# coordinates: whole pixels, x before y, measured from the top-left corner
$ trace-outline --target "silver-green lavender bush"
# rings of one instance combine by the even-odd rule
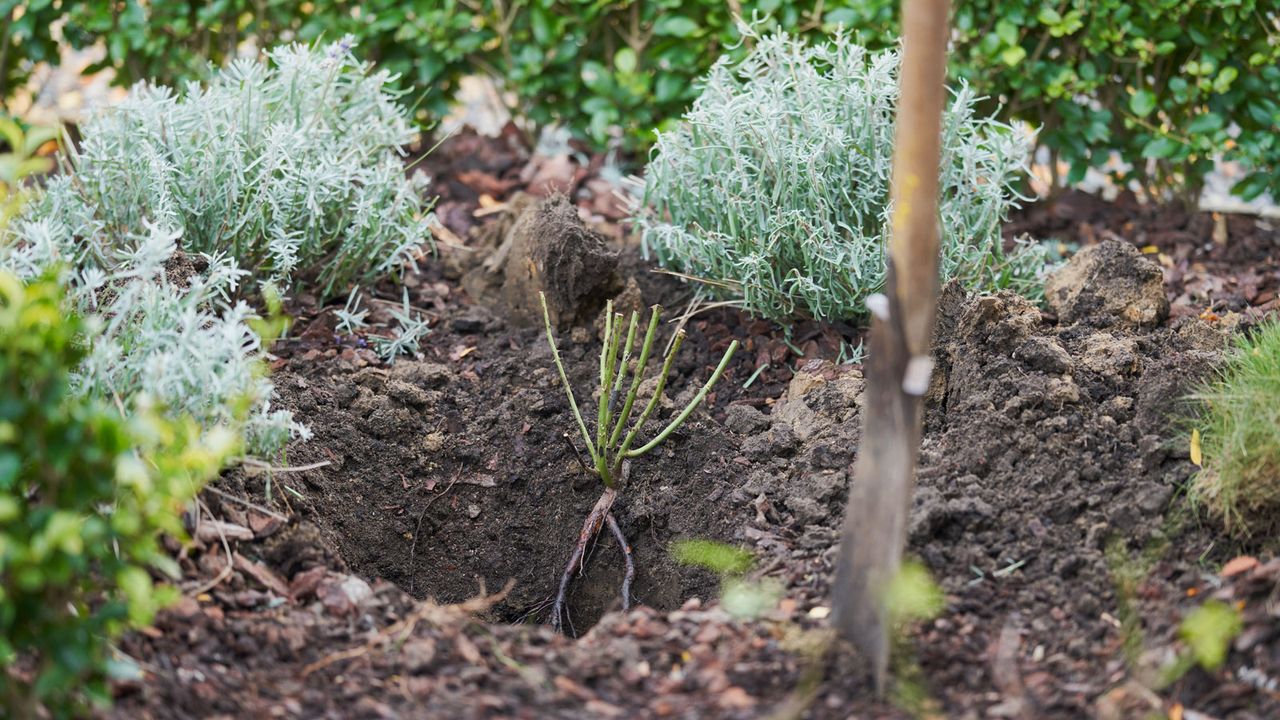
[[[244,60],[214,73],[208,85],[189,84],[183,92],[138,84],[121,105],[97,113],[81,127],[83,142],[66,172],[50,180],[42,196],[0,236],[0,265],[28,278],[55,271],[64,281],[73,310],[101,318],[88,341],[92,350],[74,380],[81,392],[109,398],[126,409],[144,396],[209,425],[247,419],[244,429],[250,452],[268,454],[307,432],[288,412],[271,410],[272,387],[265,373],[260,339],[249,323],[255,314],[240,297],[246,281],[314,291],[323,298],[399,270],[428,238],[429,208],[415,184],[406,178],[399,149],[414,135],[405,115],[385,86],[390,78],[355,61],[348,39],[324,48],[289,46],[269,52],[269,64]],[[204,266],[196,272],[174,272],[191,259]]]
[[[175,273],[176,232],[154,226],[127,251],[120,251],[104,266],[82,260],[63,244],[67,230],[56,217],[19,220],[15,235],[0,243],[0,266],[27,280],[51,272],[59,275],[75,312],[97,318],[89,326],[89,354],[72,379],[76,392],[106,399],[128,412],[139,402],[155,402],[175,413],[190,415],[206,427],[224,426],[242,429],[249,452],[266,455],[281,450],[291,437],[308,438],[310,433],[286,411],[271,409],[272,390],[261,355],[261,340],[247,322],[255,315],[245,302],[233,297],[244,272],[227,256],[201,256],[207,268],[199,274]]]
[[[268,63],[244,58],[214,73],[207,84],[189,83],[182,92],[140,83],[120,105],[94,115],[81,129],[84,140],[74,162],[75,181],[52,188],[48,209],[72,213],[67,242],[83,246],[80,252],[101,267],[110,263],[114,252],[135,248],[149,223],[179,230],[183,252],[229,255],[258,282],[271,282],[283,290],[313,289],[323,300],[401,269],[423,243],[430,242],[428,204],[404,171],[401,148],[415,136],[407,114],[387,87],[390,77],[354,60],[349,39],[320,49],[295,44],[270,50]]]
[[[898,52],[871,53],[839,34],[828,44],[810,45],[784,34],[753,38],[757,45],[739,64],[721,60],[706,77],[704,89],[675,131],[660,133],[645,174],[642,201],[634,214],[645,252],[664,266],[701,282],[717,295],[736,299],[752,313],[777,319],[806,315],[825,320],[855,319],[865,315],[864,299],[884,284],[889,210],[888,204],[899,59]],[[975,114],[976,94],[963,85],[954,91],[944,119],[941,180],[942,273],[980,291],[1007,287],[1034,295],[1046,260],[1042,249],[1022,242],[1010,252],[1003,250],[1000,229],[1008,211],[1020,199],[1016,187],[1025,174],[1031,140],[1015,129]]]

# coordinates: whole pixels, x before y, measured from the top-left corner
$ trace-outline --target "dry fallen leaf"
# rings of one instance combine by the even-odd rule
[[[251,577],[272,592],[283,598],[287,598],[291,596],[288,585],[278,575],[265,565],[250,560],[236,552],[233,556],[234,566],[243,573]]]
[[[1223,567],[1220,573],[1220,577],[1228,578],[1248,571],[1258,566],[1259,562],[1255,557],[1249,556],[1238,556],[1227,562]]]
[[[1193,429],[1190,441],[1190,459],[1196,466],[1201,467],[1203,462],[1201,443],[1201,437],[1198,429]]]

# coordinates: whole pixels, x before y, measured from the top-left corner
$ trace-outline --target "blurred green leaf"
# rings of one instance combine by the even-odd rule
[[[620,48],[614,56],[614,66],[619,72],[626,73],[634,73],[637,68],[637,56],[634,50],[630,48]]]
[[[746,573],[751,567],[754,561],[752,553],[745,549],[709,540],[694,539],[677,541],[672,544],[671,553],[678,562],[705,568],[721,575],[740,575]]]
[[[687,17],[676,15],[669,15],[661,18],[654,24],[654,31],[656,35],[683,38],[692,36],[700,30],[697,22]]]
[[[945,608],[945,595],[933,580],[924,565],[913,559],[903,563],[899,571],[886,590],[886,605],[894,622],[909,622],[934,618]]]
[[[1238,612],[1230,606],[1220,601],[1210,600],[1186,616],[1179,627],[1179,636],[1189,647],[1197,663],[1207,670],[1216,670],[1224,663],[1231,643],[1244,627]]]
[[[1134,113],[1140,117],[1145,117],[1151,114],[1157,106],[1156,96],[1152,91],[1143,89],[1131,94],[1129,102],[1130,108]]]
[[[1149,142],[1144,146],[1141,155],[1145,158],[1161,159],[1173,157],[1183,149],[1183,145],[1175,140],[1167,137],[1156,137]]]

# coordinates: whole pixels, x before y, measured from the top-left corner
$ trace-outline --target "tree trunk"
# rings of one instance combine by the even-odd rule
[[[942,116],[946,97],[945,80],[950,0],[903,0],[904,44],[890,201],[892,209],[886,294],[868,299],[872,315],[861,447],[845,517],[841,549],[833,587],[834,625],[869,659],[878,691],[883,692],[888,668],[890,622],[885,595],[900,566],[920,440],[921,399],[928,386],[933,362],[929,355],[939,283],[938,194]]]

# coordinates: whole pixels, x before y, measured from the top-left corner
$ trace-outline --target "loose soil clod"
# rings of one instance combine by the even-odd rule
[[[619,254],[608,247],[603,236],[587,228],[579,218],[577,208],[561,195],[540,201],[520,200],[510,229],[490,254],[472,259],[477,265],[470,273],[469,287],[497,298],[505,317],[514,325],[537,325],[542,319],[539,296],[545,294],[553,324],[558,330],[589,323],[622,287],[617,271]]]

